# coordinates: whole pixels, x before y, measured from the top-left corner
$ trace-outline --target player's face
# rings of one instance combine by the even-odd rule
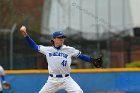
[[[56,47],[60,46],[64,44],[64,39],[66,38],[62,37],[58,37],[53,39],[55,47]]]

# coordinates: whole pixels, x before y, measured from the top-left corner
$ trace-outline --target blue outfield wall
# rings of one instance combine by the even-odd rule
[[[116,70],[110,69],[97,69],[93,70],[89,69],[87,70],[73,70],[71,74],[71,77],[80,85],[84,92],[85,93],[89,93],[104,92],[108,92],[117,91],[131,93],[140,93],[140,69],[114,69]],[[11,70],[13,71],[6,71],[6,79],[11,85],[11,89],[9,90],[4,90],[4,93],[38,93],[38,92],[43,86],[47,80],[48,76],[48,71],[46,70],[27,70],[17,71]],[[56,93],[67,93],[64,91],[60,91]]]

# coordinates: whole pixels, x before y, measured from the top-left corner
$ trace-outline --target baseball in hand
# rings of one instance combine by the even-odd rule
[[[24,26],[23,25],[20,29],[22,35],[25,37],[27,36],[26,27]]]
[[[22,31],[26,31],[26,27],[24,26],[23,26],[19,29]]]

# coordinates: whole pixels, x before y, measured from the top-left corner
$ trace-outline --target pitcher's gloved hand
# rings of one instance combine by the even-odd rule
[[[102,60],[102,56],[100,56],[96,58],[93,58],[92,62],[95,67],[97,68],[101,68],[102,66],[103,61]]]

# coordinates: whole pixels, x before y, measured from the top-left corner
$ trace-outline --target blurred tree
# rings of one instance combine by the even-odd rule
[[[45,0],[36,0],[38,1],[30,0],[1,0],[0,3],[0,19],[1,23],[0,28],[11,28],[14,23],[17,23],[19,26],[23,24],[27,26],[28,26],[29,29],[33,28],[31,29],[34,31],[40,31],[41,23],[42,12],[43,2]]]
[[[139,69],[140,65],[140,60],[136,61],[130,63],[127,63],[126,66],[128,68],[134,68],[138,67]]]

